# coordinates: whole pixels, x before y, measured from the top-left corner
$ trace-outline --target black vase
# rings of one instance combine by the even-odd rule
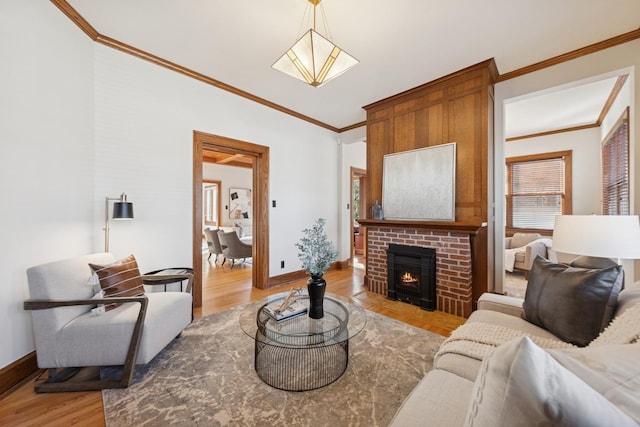
[[[326,286],[326,281],[322,277],[322,275],[311,275],[311,277],[308,281],[307,284],[309,299],[309,317],[315,319],[319,319],[324,316],[323,307],[323,303]]]

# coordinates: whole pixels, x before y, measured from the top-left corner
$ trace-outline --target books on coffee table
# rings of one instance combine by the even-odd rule
[[[294,301],[286,306],[286,307],[280,310],[281,303],[276,303],[264,306],[264,312],[277,321],[281,321],[287,319],[300,315],[307,312],[307,307],[298,301]]]

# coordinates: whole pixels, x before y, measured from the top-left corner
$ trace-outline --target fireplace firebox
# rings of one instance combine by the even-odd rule
[[[389,244],[387,250],[387,295],[389,299],[405,301],[418,306],[425,310],[430,311],[436,310],[436,251],[432,248],[428,248],[394,244]]]

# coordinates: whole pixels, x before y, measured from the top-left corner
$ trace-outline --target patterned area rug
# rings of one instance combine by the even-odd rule
[[[243,308],[239,307],[196,320],[149,364],[137,367],[131,387],[121,390],[103,390],[106,426],[358,426],[387,426],[403,401],[419,381],[432,367],[433,356],[445,338],[386,317],[367,311],[367,323],[363,331],[350,341],[349,365],[341,378],[326,387],[306,392],[286,392],[268,386],[259,379],[253,367],[253,340],[241,331],[238,321],[239,313]]]

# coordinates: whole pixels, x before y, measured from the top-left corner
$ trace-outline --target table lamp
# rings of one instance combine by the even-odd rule
[[[560,215],[555,217],[555,224],[553,233],[552,248],[558,252],[588,257],[597,265],[599,259],[605,258],[614,259],[620,264],[620,259],[640,259],[640,224],[638,215]]]

